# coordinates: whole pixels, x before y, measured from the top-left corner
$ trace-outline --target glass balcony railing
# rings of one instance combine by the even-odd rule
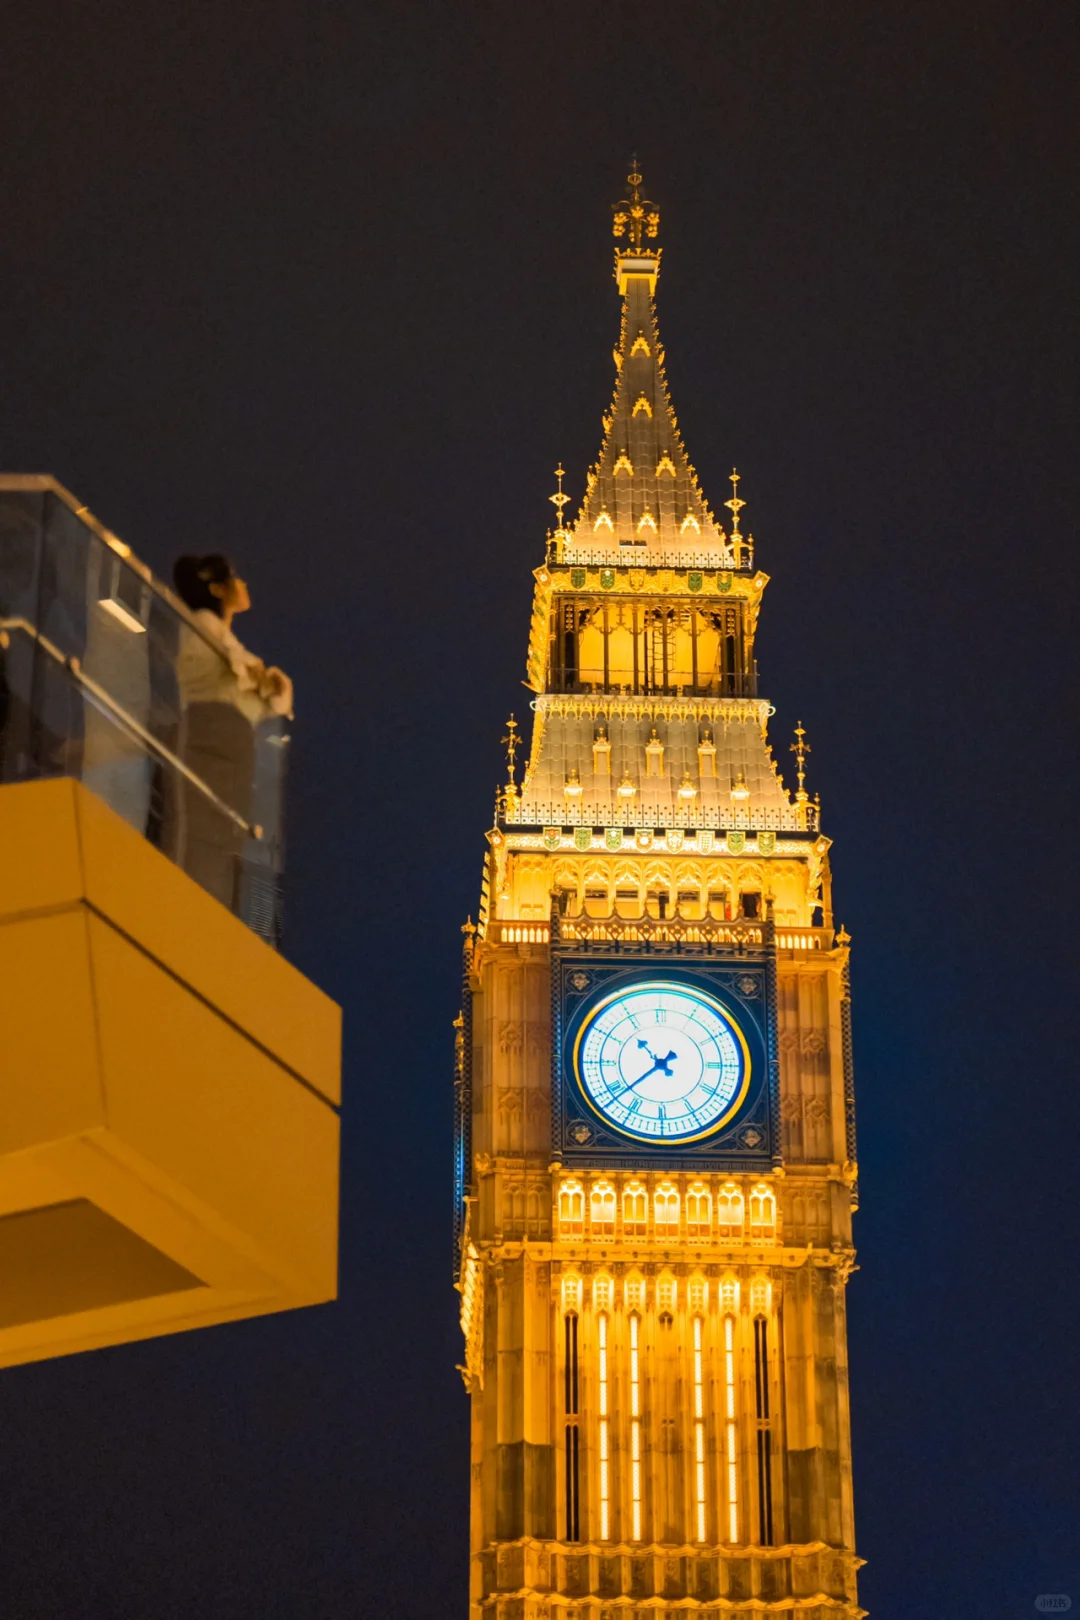
[[[276,949],[280,945],[283,860],[283,801],[290,723],[277,715],[254,721],[228,694],[237,687],[228,659],[166,587],[64,490],[49,478],[4,476],[0,478],[0,784],[67,775],[81,781],[148,840]]]

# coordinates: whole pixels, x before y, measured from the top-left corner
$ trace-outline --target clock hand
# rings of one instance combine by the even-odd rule
[[[654,1068],[662,1067],[665,1074],[670,1075],[670,1063],[676,1058],[677,1054],[674,1050],[670,1050],[666,1057],[661,1058],[652,1053],[647,1040],[639,1038],[637,1042],[638,1048],[644,1050],[653,1061]]]
[[[652,1067],[639,1077],[637,1081],[630,1084],[628,1089],[633,1090],[658,1069],[662,1071],[665,1076],[671,1077],[670,1063],[678,1056],[674,1051],[670,1051],[665,1058],[654,1058]],[[639,1046],[646,1044],[639,1041]],[[654,1055],[649,1051],[650,1056]]]

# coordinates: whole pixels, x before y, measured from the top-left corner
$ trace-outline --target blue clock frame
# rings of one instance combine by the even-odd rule
[[[686,957],[649,952],[629,958],[618,950],[606,955],[556,948],[552,954],[552,1133],[554,1157],[558,1162],[596,1168],[737,1172],[761,1170],[779,1160],[779,1071],[776,1036],[775,957],[772,953]],[[596,1011],[617,996],[643,986],[657,984],[698,992],[717,1004],[742,1035],[749,1064],[749,1083],[735,1111],[715,1128],[686,1140],[643,1140],[629,1135],[607,1119],[583,1085],[575,1063],[575,1052]]]

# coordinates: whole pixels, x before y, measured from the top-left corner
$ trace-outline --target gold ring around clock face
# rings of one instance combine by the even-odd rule
[[[611,1127],[641,1142],[678,1143],[697,1139],[716,1131],[733,1116],[744,1100],[749,1086],[751,1065],[746,1039],[731,1013],[713,996],[694,985],[672,981],[651,981],[634,983],[599,1001],[589,1012],[574,1043],[574,1072],[590,1105]]]

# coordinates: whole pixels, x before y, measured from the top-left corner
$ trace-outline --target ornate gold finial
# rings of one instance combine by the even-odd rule
[[[799,720],[797,724],[794,733],[796,740],[790,747],[790,751],[796,754],[797,768],[798,789],[797,798],[800,803],[805,803],[808,797],[805,791],[805,758],[812,750],[805,742],[806,731]]]
[[[562,485],[565,474],[561,461],[554,474],[558,481],[557,491],[549,497],[550,502],[556,506],[558,517],[557,533],[561,535],[565,532],[563,522],[563,508],[569,503],[571,498],[563,491]]]
[[[730,479],[733,490],[732,497],[723,504],[733,513],[732,526],[732,540],[740,539],[739,518],[739,513],[746,504],[738,495],[737,487],[740,480],[740,476],[734,467]]]
[[[646,239],[653,240],[658,234],[660,215],[655,204],[643,197],[641,190],[642,178],[635,155],[631,160],[631,170],[627,177],[629,195],[614,206],[613,235],[617,238],[628,238],[628,251],[636,254],[642,253]]]
[[[556,561],[561,560],[565,543],[570,537],[569,531],[564,527],[563,511],[571,498],[563,491],[562,482],[565,474],[561,462],[554,473],[558,481],[557,491],[548,498],[557,508],[557,527],[553,534],[549,531],[548,540],[554,544],[554,556]]]
[[[516,797],[517,792],[515,771],[516,755],[520,742],[515,716],[512,713],[507,722],[507,733],[501,740],[507,751],[507,770],[508,774],[507,793],[510,798]]]

